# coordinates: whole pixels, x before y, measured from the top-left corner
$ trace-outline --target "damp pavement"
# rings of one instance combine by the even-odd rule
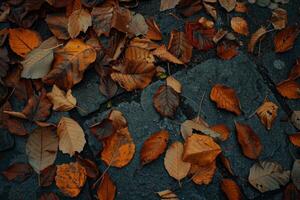
[[[104,118],[109,111],[108,105],[112,104],[113,108],[121,111],[127,119],[130,132],[136,145],[136,152],[132,161],[127,166],[120,169],[111,167],[108,171],[117,187],[117,200],[155,200],[159,198],[155,192],[167,189],[177,188],[175,192],[181,200],[224,200],[225,196],[220,189],[219,183],[222,178],[233,178],[241,187],[245,199],[282,200],[283,189],[261,194],[247,182],[250,167],[256,162],[243,156],[241,149],[237,141],[234,125],[234,121],[248,123],[259,136],[264,147],[259,160],[274,160],[278,162],[286,169],[291,169],[293,160],[290,151],[296,155],[300,153],[290,145],[286,136],[296,131],[292,125],[286,120],[290,114],[292,110],[300,110],[300,102],[283,99],[276,91],[275,84],[285,79],[296,60],[300,55],[300,38],[298,38],[293,49],[283,54],[275,54],[272,47],[272,34],[262,42],[259,54],[255,56],[247,54],[246,47],[242,47],[238,56],[228,61],[219,60],[216,56],[214,50],[206,52],[194,51],[191,63],[185,67],[169,65],[171,73],[182,85],[181,102],[174,119],[163,118],[154,110],[152,98],[156,90],[164,81],[156,80],[142,91],[126,92],[119,90],[117,96],[111,99],[106,99],[98,90],[99,79],[93,68],[87,71],[82,82],[74,87],[73,93],[82,109],[60,113],[54,112],[48,122],[57,123],[62,116],[69,116],[78,121],[85,131],[87,143],[81,156],[94,160],[102,171],[106,167],[101,161],[98,152],[103,148],[90,133],[88,127]],[[203,94],[204,98],[202,103],[200,115],[210,125],[225,123],[231,130],[230,138],[224,142],[220,143],[224,154],[231,162],[233,170],[236,176],[231,176],[218,160],[217,165],[217,170],[212,182],[208,185],[197,185],[185,179],[182,182],[182,187],[178,189],[178,182],[169,176],[163,165],[163,156],[141,169],[139,163],[139,155],[143,142],[153,133],[162,129],[168,130],[171,136],[169,144],[175,141],[182,141],[180,134],[180,124],[187,119],[192,119],[198,115],[199,105]],[[14,200],[35,200],[44,192],[56,192],[61,199],[71,199],[66,197],[53,185],[46,188],[38,188],[38,179],[36,173],[23,182],[8,182],[0,175],[0,198]],[[203,12],[188,19],[181,18],[177,19],[168,14],[176,10],[159,12],[159,0],[140,1],[140,6],[134,10],[146,16],[154,16],[164,35],[164,43],[167,43],[170,33],[173,29],[183,30],[184,20],[190,21],[204,15]],[[25,151],[26,138],[14,137],[4,130],[1,130],[0,143],[0,156],[1,160],[0,171],[4,170],[11,164],[17,162],[27,162]],[[238,116],[223,110],[219,110],[214,103],[210,101],[209,94],[212,86],[217,83],[225,84],[235,89],[240,100],[243,114]],[[267,97],[279,106],[278,116],[271,130],[267,131],[256,115],[252,115]],[[265,23],[271,16],[270,10],[253,5],[249,6],[249,13],[246,17],[250,26],[250,32],[254,32],[260,25]],[[299,21],[299,13],[300,1],[292,0],[285,7],[288,11],[290,24]],[[92,182],[88,180],[77,199],[95,199],[95,191],[90,189]],[[55,165],[75,160],[59,152]],[[233,16],[221,11],[216,27],[228,24],[226,15]],[[13,107],[17,110],[21,108],[24,103],[13,100]],[[249,38],[240,37],[246,45]],[[33,130],[34,126],[27,123],[27,128]]]

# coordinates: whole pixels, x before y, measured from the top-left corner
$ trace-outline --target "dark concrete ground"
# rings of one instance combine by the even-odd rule
[[[241,150],[237,142],[234,125],[234,121],[244,122],[250,125],[259,136],[264,146],[263,152],[259,160],[269,159],[278,161],[286,169],[291,169],[293,160],[289,151],[289,147],[299,159],[300,153],[290,145],[287,139],[287,134],[293,134],[296,130],[285,120],[292,110],[300,110],[300,101],[288,101],[279,96],[275,88],[275,84],[286,78],[289,71],[300,54],[300,37],[296,42],[295,47],[287,53],[277,54],[273,53],[272,40],[274,33],[270,33],[262,42],[260,54],[255,56],[247,54],[245,46],[240,49],[240,55],[229,61],[224,61],[217,58],[214,51],[204,52],[194,51],[192,61],[186,68],[177,66],[170,66],[172,74],[181,82],[183,89],[180,107],[177,112],[174,120],[163,118],[154,110],[152,100],[153,94],[163,81],[155,81],[144,90],[127,93],[120,91],[117,96],[109,100],[100,94],[98,89],[99,79],[93,68],[87,72],[82,82],[74,87],[73,92],[78,101],[80,107],[88,112],[83,114],[80,110],[74,110],[68,113],[54,113],[49,121],[56,122],[63,116],[70,116],[78,121],[84,129],[88,143],[84,149],[83,156],[94,160],[102,170],[106,168],[96,153],[102,148],[90,133],[88,129],[89,125],[99,122],[105,116],[109,109],[107,107],[108,101],[112,102],[113,107],[122,111],[127,119],[130,131],[136,145],[136,152],[134,158],[128,166],[120,169],[110,168],[109,173],[117,186],[117,200],[152,200],[159,199],[155,192],[177,187],[178,183],[172,178],[168,176],[163,164],[163,155],[157,160],[143,168],[139,170],[139,152],[144,141],[153,133],[163,128],[168,130],[171,134],[170,143],[182,139],[179,134],[180,123],[187,119],[193,119],[197,114],[201,97],[205,93],[201,115],[210,124],[224,123],[230,127],[231,135],[228,141],[221,143],[224,155],[230,159],[236,176],[232,177],[220,163],[212,183],[206,186],[199,186],[183,179],[183,187],[175,191],[181,200],[221,200],[225,198],[220,190],[219,182],[222,178],[229,177],[235,179],[241,187],[246,199],[258,199],[271,200],[282,199],[282,190],[275,191],[262,194],[251,187],[247,180],[249,169],[255,162],[242,155]],[[8,182],[1,176],[0,181],[0,199],[23,200],[33,200],[38,198],[42,192],[54,191],[63,199],[69,199],[62,195],[55,186],[39,189],[36,175],[31,177],[22,183]],[[204,12],[189,19],[177,19],[168,14],[176,10],[159,12],[160,0],[146,0],[140,2],[140,6],[134,10],[146,16],[154,16],[164,35],[164,43],[168,42],[170,32],[174,29],[183,30],[184,21],[196,19],[200,16],[205,15]],[[215,83],[225,84],[235,89],[240,100],[243,112],[243,116],[237,117],[230,113],[217,109],[214,103],[209,100],[209,92]],[[1,162],[0,171],[4,170],[10,164],[16,162],[26,162],[27,158],[25,154],[25,138],[14,138],[6,134],[7,145],[15,144],[13,148],[0,154]],[[256,116],[247,119],[263,101],[266,96],[280,107],[278,116],[271,131],[267,131]],[[270,9],[262,8],[255,5],[250,5],[248,14],[244,15],[250,24],[250,32],[253,32],[262,25],[267,25],[271,15]],[[290,0],[289,4],[282,6],[288,10],[289,24],[299,23],[299,14],[300,0]],[[85,185],[80,195],[75,199],[94,199],[95,193],[89,189],[91,182]],[[217,27],[228,26],[228,16],[239,14],[228,14],[222,11],[217,22]],[[56,164],[68,162],[74,159],[59,153]],[[274,67],[274,61],[284,63],[284,67],[280,69]],[[242,41],[247,45],[249,38],[240,37]],[[22,106],[16,100],[13,105],[16,108]],[[39,29],[44,27],[35,25]],[[29,128],[34,129],[30,123]]]

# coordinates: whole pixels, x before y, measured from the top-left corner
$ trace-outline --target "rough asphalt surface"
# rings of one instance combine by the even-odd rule
[[[197,114],[201,97],[205,94],[200,115],[210,124],[225,123],[231,128],[231,135],[228,141],[221,143],[224,155],[231,160],[233,170],[237,176],[233,178],[218,161],[218,168],[212,183],[206,186],[199,186],[191,182],[183,181],[182,188],[175,190],[181,200],[221,200],[225,198],[220,189],[219,183],[222,178],[227,177],[235,179],[242,188],[245,199],[253,199],[276,200],[282,199],[282,190],[275,191],[262,194],[253,188],[247,181],[249,169],[255,162],[242,155],[240,147],[237,142],[234,125],[234,121],[244,122],[250,125],[259,136],[264,146],[263,152],[259,160],[269,159],[278,161],[285,169],[291,169],[293,159],[289,153],[289,149],[300,158],[299,152],[290,145],[287,139],[287,134],[292,134],[296,130],[285,120],[292,110],[300,110],[300,101],[288,101],[279,96],[275,89],[275,84],[286,78],[297,57],[300,57],[300,37],[296,42],[294,49],[281,55],[273,53],[272,40],[272,32],[262,41],[260,54],[255,56],[246,54],[245,46],[240,49],[240,55],[229,61],[217,59],[214,50],[204,53],[195,50],[192,62],[186,67],[170,66],[172,74],[181,82],[183,89],[181,104],[173,120],[162,118],[153,108],[152,97],[157,88],[161,85],[163,81],[155,81],[144,90],[128,93],[120,90],[117,96],[110,100],[101,95],[98,89],[99,78],[93,69],[87,71],[82,82],[73,88],[73,94],[77,99],[80,107],[89,113],[83,113],[79,110],[75,110],[68,113],[53,113],[49,121],[57,123],[61,116],[69,116],[77,120],[85,130],[88,143],[84,149],[83,156],[94,160],[102,171],[105,167],[96,153],[102,148],[88,130],[89,125],[99,122],[108,113],[107,104],[108,100],[112,102],[113,107],[123,112],[128,122],[130,131],[136,145],[136,152],[134,158],[128,166],[120,169],[110,168],[109,173],[117,186],[117,200],[152,200],[159,199],[155,192],[177,187],[178,183],[169,176],[163,165],[163,155],[157,160],[141,169],[139,167],[139,152],[144,141],[153,133],[163,128],[168,130],[171,134],[170,143],[182,139],[179,133],[180,123],[187,119],[193,119]],[[61,199],[69,199],[61,194],[59,190],[53,185],[47,188],[39,188],[36,174],[22,183],[8,182],[0,175],[0,199],[21,200],[33,200],[38,199],[41,193],[53,191],[57,193]],[[169,34],[173,29],[183,30],[184,20],[190,21],[204,15],[204,12],[189,19],[179,20],[168,14],[176,10],[159,12],[159,0],[140,1],[140,6],[134,10],[146,16],[154,16],[164,35],[164,43],[168,42]],[[220,83],[230,86],[236,90],[244,113],[239,117],[225,111],[217,109],[215,104],[209,100],[209,92],[215,83]],[[17,162],[27,162],[25,151],[26,138],[13,137],[6,131],[1,129],[0,142],[0,150],[13,146],[10,150],[0,152],[0,171],[4,170],[11,164]],[[280,107],[278,115],[271,131],[267,131],[256,116],[247,119],[263,101],[266,96]],[[246,17],[252,33],[262,25],[266,24],[271,15],[270,9],[262,8],[255,5],[249,5],[249,13]],[[282,6],[287,9],[290,25],[299,21],[300,0],[290,0],[290,4]],[[90,190],[91,182],[86,184],[81,193],[76,199],[95,199],[95,192]],[[220,16],[216,24],[218,27],[226,25],[231,14],[227,14],[219,8]],[[69,162],[74,159],[59,152],[56,164]],[[47,26],[36,24],[36,29],[49,34]],[[14,110],[22,108],[24,102],[13,101]],[[246,44],[250,38],[239,38]],[[278,67],[275,62],[280,62],[282,67]],[[32,129],[32,125],[27,126]]]

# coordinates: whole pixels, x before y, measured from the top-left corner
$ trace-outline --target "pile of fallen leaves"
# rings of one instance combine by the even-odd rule
[[[27,136],[26,151],[29,163],[14,163],[1,173],[10,181],[27,179],[34,171],[38,174],[40,187],[48,187],[54,182],[64,195],[74,198],[78,195],[88,178],[93,179],[99,200],[114,199],[117,188],[107,171],[100,173],[96,164],[92,161],[80,156],[86,142],[84,131],[76,121],[68,117],[62,117],[57,124],[47,122],[53,111],[62,112],[69,111],[76,107],[81,109],[72,93],[72,87],[82,81],[85,71],[94,67],[100,78],[99,91],[109,99],[115,96],[119,86],[127,91],[141,90],[148,86],[155,77],[165,80],[153,96],[153,106],[161,116],[172,118],[180,104],[181,83],[159,64],[163,63],[185,66],[190,62],[194,51],[207,51],[214,48],[221,59],[228,60],[239,54],[239,48],[244,45],[239,38],[249,36],[248,52],[255,54],[260,51],[258,44],[271,32],[276,31],[274,39],[274,52],[281,53],[290,50],[300,32],[300,28],[297,24],[288,26],[287,11],[264,1],[257,1],[260,6],[269,6],[272,10],[271,25],[262,25],[255,33],[250,33],[246,17],[248,10],[248,2],[240,2],[233,0],[161,0],[160,12],[175,8],[185,18],[204,11],[211,17],[202,17],[194,21],[185,23],[185,30],[172,30],[168,44],[161,44],[163,36],[154,18],[147,18],[130,10],[131,6],[136,6],[137,1],[119,0],[107,0],[103,2],[83,0],[7,0],[0,5],[0,22],[9,22],[13,26],[0,30],[0,85],[5,94],[1,96],[0,126],[18,137]],[[181,132],[184,142],[176,141],[168,145],[169,133],[166,129],[152,134],[145,142],[140,153],[141,166],[145,166],[164,154],[164,165],[169,175],[179,182],[187,176],[197,185],[209,184],[214,176],[216,169],[216,160],[218,156],[230,174],[234,175],[230,162],[223,154],[219,144],[230,137],[230,130],[225,124],[209,125],[199,116],[194,119],[187,120],[181,124]],[[104,147],[99,156],[106,165],[121,168],[129,164],[135,153],[135,145],[128,127],[127,120],[120,111],[112,109],[104,120],[90,127],[90,131]],[[264,192],[278,189],[292,180],[285,190],[286,200],[292,193],[299,196],[300,182],[300,161],[296,159],[292,171],[285,170],[276,161],[258,161],[250,168],[249,183],[260,192]],[[237,138],[244,156],[250,159],[257,160],[264,149],[259,137],[249,125],[235,121]],[[210,93],[210,98],[218,108],[226,110],[236,115],[243,115],[239,99],[234,89],[225,85],[215,84]],[[282,96],[291,99],[300,99],[300,84],[296,81],[300,76],[300,62],[299,59],[287,78],[276,86]],[[268,131],[271,129],[279,108],[276,104],[266,99],[255,112]],[[219,185],[228,198],[232,200],[242,199],[243,195],[237,183],[230,179],[223,179]],[[217,4],[227,12],[234,12],[240,15],[231,18],[227,28],[216,28],[215,23],[218,17]],[[47,37],[32,29],[33,24],[40,20],[47,24],[53,36]],[[75,162],[54,165],[59,150],[63,153],[76,158]],[[173,190],[165,190],[157,193],[163,199],[178,199]],[[9,101],[14,98],[27,103],[18,111],[14,110]],[[290,120],[300,130],[300,111],[294,111]],[[289,137],[294,146],[300,147],[300,132]],[[44,193],[40,199],[58,199],[55,193]],[[26,122],[37,128],[29,132],[25,126]]]

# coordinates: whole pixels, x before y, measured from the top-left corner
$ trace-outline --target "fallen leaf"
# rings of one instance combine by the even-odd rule
[[[178,93],[172,88],[164,84],[165,85],[161,85],[155,93],[153,97],[153,100],[154,106],[157,112],[159,112],[162,116],[167,117],[173,117],[175,114],[178,107],[180,103],[180,97]]]
[[[285,185],[289,182],[290,176],[290,171],[284,171],[281,165],[280,166],[277,162],[269,161],[262,161],[254,164],[250,169],[250,173],[248,179],[251,185],[258,190],[263,193],[269,191],[275,190],[280,188],[280,186],[284,186]]]
[[[9,29],[9,44],[11,49],[18,55],[22,57],[24,57],[31,51],[35,48],[39,46],[41,42],[41,39],[38,33],[34,31],[27,29],[20,28],[17,28],[13,29]]]
[[[57,168],[56,165],[50,165],[50,166],[41,171],[40,176],[40,186],[44,187],[48,187],[49,186],[53,183],[55,179],[56,173]]]
[[[249,43],[248,44],[248,52],[253,53],[254,51],[255,46],[260,39],[267,33],[267,29],[266,28],[262,26],[262,27],[259,28],[256,32],[251,35],[251,38]]]
[[[239,54],[238,49],[239,45],[237,43],[233,41],[225,40],[217,45],[217,56],[225,60],[229,60],[238,55]]]
[[[247,13],[248,11],[247,2],[236,2],[236,5],[234,11],[240,13]]]
[[[268,130],[270,130],[274,121],[277,116],[278,106],[272,102],[270,101],[265,101],[256,111],[256,113],[259,117],[261,121]]]
[[[300,78],[300,58],[298,58],[295,65],[294,65],[289,74],[288,78],[292,80],[296,80],[296,79]]]
[[[21,72],[21,77],[29,79],[36,79],[43,78],[49,71],[51,67],[54,56],[53,49],[58,46],[58,42],[55,37],[51,37],[46,40],[37,48],[36,48],[27,54],[25,58],[21,63],[23,67],[22,74]]]
[[[218,0],[220,4],[227,12],[231,12],[236,6],[236,2],[237,4],[236,0]]]
[[[210,128],[213,132],[214,131],[220,135],[218,138],[222,141],[226,141],[230,136],[230,130],[227,125],[223,124],[215,124],[217,125],[210,126]]]
[[[236,182],[230,179],[222,179],[220,185],[221,185],[221,189],[225,194],[228,200],[242,200],[243,198],[243,196],[240,188]]]
[[[146,22],[148,26],[148,31],[146,35],[146,38],[148,38],[152,40],[158,41],[162,40],[162,34],[159,27],[156,23],[154,19],[153,18],[150,18],[146,19]]]
[[[216,143],[214,141],[211,137],[204,135],[193,134],[192,136],[188,137],[184,145],[184,147],[183,160],[190,163],[199,165],[200,166],[204,166],[209,164],[212,163],[221,152],[221,150],[220,146]]]
[[[286,80],[276,85],[277,90],[281,95],[282,96],[289,99],[300,99],[300,84],[297,82],[293,80]]]
[[[298,36],[300,32],[300,28],[297,26],[289,26],[283,29],[275,35],[274,40],[275,51],[276,53],[280,53],[285,52],[293,48],[295,41]]]
[[[94,178],[98,177],[99,173],[98,166],[92,161],[91,160],[82,158],[80,155],[76,155],[76,160],[80,165],[84,167],[86,171],[87,177],[94,179]]]
[[[271,21],[273,26],[276,30],[279,30],[285,28],[288,21],[288,18],[287,11],[281,8],[277,8],[273,10],[272,13]]]
[[[56,134],[52,127],[38,127],[31,133],[27,141],[26,146],[26,155],[27,153],[29,163],[38,174],[43,170],[54,163],[55,161],[58,148],[58,139]]]
[[[57,165],[57,169],[56,178],[55,176],[56,185],[64,195],[71,197],[77,197],[85,183],[87,178],[86,176],[86,172],[85,168],[81,166],[78,162],[70,162],[72,163]]]
[[[146,35],[148,32],[148,26],[142,14],[136,13],[136,14],[132,16],[132,19],[128,26],[130,33],[134,34],[135,36]]]
[[[178,142],[175,142],[170,146],[166,152],[164,160],[164,165],[170,176],[174,178],[178,181],[186,177],[190,169],[191,165],[191,164],[182,160],[183,150],[184,152],[184,147],[182,143],[177,141]]]
[[[115,199],[116,191],[116,186],[108,174],[109,173],[105,173],[102,180],[101,181],[99,186],[97,190],[97,195],[98,199],[105,200],[113,200]]]
[[[289,135],[289,139],[292,144],[298,147],[300,147],[300,133],[296,133],[296,134]]]
[[[90,14],[87,10],[82,8],[83,9],[79,9],[72,12],[68,19],[68,31],[71,38],[76,38],[79,34],[81,31],[85,33],[87,31],[88,27],[92,25],[92,18]]]
[[[163,11],[175,8],[175,6],[181,1],[179,0],[161,0],[160,9],[160,11]]]
[[[9,181],[15,181],[22,182],[26,180],[28,178],[33,174],[33,171],[30,165],[26,163],[14,163],[12,164],[2,172],[2,175]]]
[[[135,145],[133,140],[127,127],[119,129],[114,133],[114,134],[107,138],[103,140],[103,143],[104,147],[102,152],[101,153],[101,158],[105,163],[107,165],[121,168],[129,164],[133,157],[135,152]]]
[[[216,34],[215,34],[213,38],[213,42],[216,44],[225,37],[228,33],[228,31],[224,29],[223,30],[222,28],[218,30]]]
[[[175,64],[183,65],[184,63],[175,56],[168,51],[165,46],[166,45],[163,45],[159,47],[153,51],[152,52],[153,55],[156,56],[162,60],[165,61],[171,62]]]
[[[177,6],[176,7],[178,12],[182,15],[186,17],[189,17],[197,13],[203,8],[202,1],[200,0],[181,0]]]
[[[124,129],[122,128],[127,128],[128,126],[128,125],[127,121],[122,112],[121,112],[117,110],[114,109],[109,113],[108,118],[108,119],[112,121],[113,127],[117,130]]]
[[[210,128],[203,124],[196,121],[190,120],[185,120],[181,125],[180,129],[182,137],[186,140],[188,137],[192,136],[195,131],[201,132],[201,133],[209,136],[215,139],[219,139],[220,138],[220,134],[216,132]]]
[[[212,89],[210,95],[211,100],[217,103],[217,107],[220,108],[227,110],[236,114],[236,115],[240,115],[241,113],[240,104],[239,100],[236,95],[235,90],[227,86],[219,84],[216,84]]]
[[[249,30],[247,21],[241,17],[233,17],[231,20],[231,28],[237,33],[247,36],[249,34]]]
[[[168,50],[171,54],[175,56],[184,63],[189,63],[191,58],[192,58],[192,52],[193,48],[192,46],[187,39],[185,34],[184,32],[180,32],[176,30],[171,31],[171,35],[168,46]]]
[[[300,111],[293,111],[291,117],[291,121],[294,126],[298,129],[300,130]]]
[[[113,125],[113,121],[109,119],[104,119],[99,123],[93,124],[95,125],[90,126],[90,130],[93,135],[95,136],[98,141],[101,141],[106,138],[110,136],[116,132],[116,128]]]
[[[166,79],[166,82],[167,86],[172,87],[176,92],[180,94],[182,89],[181,83],[172,76],[168,76]]]
[[[179,200],[179,199],[175,193],[170,190],[165,190],[163,191],[157,192],[157,193],[159,196],[161,200]]]
[[[235,176],[235,173],[233,171],[230,160],[222,154],[220,154],[220,156],[221,162],[227,171],[233,176]]]
[[[119,83],[121,87],[122,87],[128,91],[131,91],[137,89],[142,89],[148,86],[152,80],[152,78],[155,73],[155,68],[153,64],[142,61],[134,60],[127,60],[122,64],[122,68],[120,71],[112,72],[111,74],[111,78],[115,81]]]
[[[139,61],[144,62],[153,63],[155,60],[154,56],[151,54],[150,50],[149,50],[135,46],[130,46],[126,48],[125,53],[125,59],[135,61]]]
[[[59,122],[58,126],[57,127],[57,134],[59,138],[59,149],[64,153],[66,153],[72,156],[77,152],[80,153],[83,149],[86,142],[84,132],[78,123],[74,120],[70,118],[66,117],[62,117]]]
[[[56,13],[53,14],[48,14],[45,20],[50,30],[57,39],[68,40],[70,37],[68,30],[68,18],[64,15],[66,14]]]
[[[258,159],[262,151],[263,147],[261,143],[260,139],[258,136],[252,129],[249,125],[243,124],[236,122],[235,125],[236,126],[237,138],[241,148],[242,148],[243,154],[247,157],[251,159]]]
[[[284,191],[284,195],[283,200],[299,200],[300,192],[293,183],[289,183],[286,187]]]
[[[292,168],[291,175],[291,179],[294,184],[297,188],[299,191],[300,189],[300,160],[298,159],[299,160],[295,160]]]
[[[66,93],[54,84],[51,92],[47,93],[47,96],[52,103],[53,105],[53,110],[58,111],[68,111],[76,107],[76,103],[77,103],[76,99],[72,94],[70,88]]]
[[[40,200],[59,200],[59,198],[55,193],[51,192],[49,193],[43,193],[39,199]]]
[[[111,24],[113,16],[114,8],[112,5],[106,5],[104,6],[98,7],[94,7],[91,13],[92,18],[92,22],[93,28],[97,34],[98,38],[99,37],[103,34],[107,37],[109,36],[109,33],[111,28]]]
[[[151,51],[149,50],[154,50],[159,47],[160,47],[160,45],[154,42],[147,38],[142,38],[136,37],[132,39],[129,44],[129,47],[138,47],[142,49],[148,50]]]
[[[211,182],[213,178],[217,168],[216,166],[216,162],[214,160],[213,162],[206,165],[200,166],[193,164],[192,163],[191,168],[189,172],[189,173],[191,176],[194,183],[198,185],[207,185]]]
[[[200,20],[199,18],[198,23],[202,25],[204,29],[210,29],[214,28],[215,25],[213,21],[208,19],[205,17],[200,17]]]
[[[203,5],[207,13],[212,17],[213,17],[214,20],[217,20],[218,15],[217,17],[217,11],[215,7],[213,5],[209,4],[209,1],[208,3],[204,2],[203,1]]]
[[[143,166],[157,159],[165,150],[166,149],[169,138],[169,134],[168,131],[164,130],[162,130],[160,131],[155,133],[150,136],[144,143],[141,150],[140,157],[141,165],[143,165]]]

